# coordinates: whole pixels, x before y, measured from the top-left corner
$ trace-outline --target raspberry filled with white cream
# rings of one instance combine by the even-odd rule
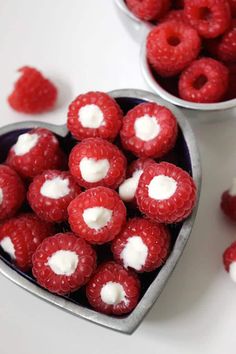
[[[177,134],[177,122],[175,117],[171,111],[167,108],[154,103],[141,103],[130,110],[124,118],[122,128],[120,133],[122,144],[125,149],[130,151],[136,156],[145,158],[149,157],[156,158],[160,158],[172,149],[175,145]]]
[[[235,282],[236,282],[236,242],[233,242],[225,251],[223,255],[223,262],[225,270],[229,273],[231,279]]]
[[[131,312],[136,305],[140,296],[140,282],[134,273],[125,269],[120,265],[114,262],[108,262],[103,264],[99,267],[86,286],[86,294],[90,305],[100,312],[107,314],[121,315]]]
[[[77,184],[74,179],[69,172],[54,170],[49,170],[44,172],[40,175],[34,178],[33,182],[30,184],[28,194],[28,200],[30,205],[37,215],[43,220],[51,222],[61,222],[67,220],[68,216],[67,208],[70,203],[80,192],[80,188]]]
[[[69,130],[76,139],[81,140],[92,137],[98,137],[112,141],[117,135],[120,129],[123,116],[121,109],[114,99],[107,94],[102,92],[88,92],[88,93],[80,95],[70,104],[68,112],[68,118],[67,125]]]
[[[161,266],[165,261],[169,253],[170,247],[170,236],[169,232],[165,226],[143,218],[136,218],[129,220],[121,232],[112,243],[112,252],[115,260],[126,268],[131,268],[138,272],[150,272]]]
[[[221,208],[225,215],[229,217],[231,220],[236,221],[236,178],[234,178],[232,182],[232,183],[231,187],[222,194],[221,203]]]
[[[69,166],[71,174],[74,176],[78,184],[83,187],[88,188],[99,186],[110,187],[108,188],[116,189],[124,179],[126,168],[126,159],[118,147],[105,140],[98,138],[89,138],[76,145],[72,150],[69,157]]]
[[[126,219],[126,209],[118,194],[113,190],[103,187],[95,187],[97,188],[92,188],[78,195],[70,204],[68,208],[69,222],[71,228],[75,234],[87,240],[88,242],[96,244],[102,244],[110,241],[121,231]]]
[[[152,164],[146,168],[140,178],[136,194],[137,203],[140,211],[149,217],[161,223],[166,223],[168,224],[182,221],[190,215],[196,203],[196,186],[191,176],[184,170],[170,163],[164,162]]]

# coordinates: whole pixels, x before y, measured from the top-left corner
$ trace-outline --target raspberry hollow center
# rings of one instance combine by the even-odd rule
[[[11,257],[11,259],[15,260],[16,259],[15,252],[15,248],[13,243],[10,237],[6,236],[7,237],[4,237],[0,243],[0,246],[4,251],[6,253]]]
[[[110,168],[110,164],[108,160],[106,159],[101,159],[97,160],[93,158],[89,158],[85,157],[80,161],[80,169],[82,177],[86,182],[93,183],[97,182],[105,178]]]
[[[208,82],[208,78],[203,74],[199,76],[194,80],[193,85],[193,87],[198,90],[202,89],[204,85]]]
[[[170,36],[167,40],[167,41],[170,46],[174,46],[174,47],[178,46],[181,42],[180,38],[178,36],[172,35],[174,36]]]
[[[135,135],[141,140],[146,142],[156,138],[159,135],[160,131],[160,126],[157,121],[156,117],[150,116],[146,114],[144,116],[137,118],[134,125]]]
[[[211,20],[212,16],[212,14],[211,10],[207,7],[200,7],[199,9],[198,16],[199,20],[207,21]]]
[[[48,259],[49,260],[47,264],[55,274],[59,275],[63,275],[70,276],[74,273],[78,265],[79,260],[79,256],[75,252],[66,250],[60,250],[56,252]]]
[[[88,227],[97,231],[98,231],[104,227],[111,221],[112,217],[112,210],[102,207],[91,207],[93,208],[88,208],[84,210],[83,214],[83,218]]]
[[[177,182],[171,177],[163,175],[158,175],[160,176],[155,176],[151,181],[148,187],[148,193],[149,197],[154,199],[157,200],[165,200],[170,198],[175,194],[177,187]]]
[[[3,200],[3,191],[1,187],[0,189],[0,204],[2,204]]]
[[[17,156],[22,156],[29,152],[32,149],[37,145],[39,138],[38,134],[32,134],[26,133],[19,136],[17,141],[15,145],[13,146],[13,150]]]
[[[67,179],[63,179],[60,177],[54,177],[56,178],[50,180],[46,180],[42,186],[41,187],[40,191],[41,195],[53,199],[59,199],[69,194],[70,192],[69,184],[69,180],[66,178]]]
[[[80,108],[80,109],[78,113],[79,120],[81,124],[84,128],[87,128],[96,129],[104,125],[105,125],[104,117],[103,113],[99,107],[100,106],[98,106],[94,104],[89,104]]]
[[[126,294],[123,287],[120,283],[109,281],[111,282],[108,282],[102,287],[100,295],[103,302],[109,305],[117,305],[123,301],[127,303]]]
[[[128,238],[127,242],[124,248],[121,253],[121,257],[123,260],[124,265],[126,268],[131,267],[135,269],[136,270],[141,270],[141,269],[145,263],[148,255],[148,249],[146,245],[140,236],[133,236],[129,238]]]

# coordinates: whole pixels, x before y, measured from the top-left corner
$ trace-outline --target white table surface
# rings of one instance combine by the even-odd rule
[[[203,175],[203,186],[199,211],[192,235],[182,258],[162,294],[149,314],[135,333],[131,336],[122,335],[100,327],[70,315],[32,296],[0,275],[0,354],[47,354],[51,353],[62,354],[84,353],[103,354],[129,353],[141,354],[146,353],[175,354],[235,354],[236,340],[235,332],[236,318],[236,285],[232,283],[223,269],[221,259],[224,248],[236,238],[236,226],[226,221],[219,211],[219,203],[221,192],[227,187],[236,171],[236,119],[227,119],[229,113],[212,114],[212,118],[223,118],[213,122],[200,122],[202,115],[194,114],[191,121],[198,140],[202,157]],[[137,88],[148,89],[140,73],[139,64],[139,42],[133,38],[133,30],[128,28],[128,23],[117,11],[112,0],[14,0],[0,0],[0,125],[32,118],[14,112],[7,106],[6,99],[17,76],[15,70],[24,65],[31,65],[40,69],[57,83],[60,89],[60,101],[57,109],[38,118],[59,124],[65,122],[68,102],[78,94],[90,90],[108,90],[120,88]]]

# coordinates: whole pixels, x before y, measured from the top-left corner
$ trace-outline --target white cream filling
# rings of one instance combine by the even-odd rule
[[[231,263],[229,267],[229,273],[231,278],[235,283],[236,281],[236,263],[235,261]]]
[[[19,136],[17,141],[13,148],[14,151],[17,156],[21,156],[27,153],[33,148],[35,147],[39,139],[39,138],[38,134],[34,134],[26,133]]]
[[[12,242],[10,237],[7,236],[5,237],[1,240],[0,245],[4,251],[5,252],[11,257],[11,259],[15,260],[16,258],[15,252],[15,248],[13,242]]]
[[[63,179],[59,176],[52,179],[48,180],[45,181],[41,187],[40,192],[43,196],[53,199],[58,199],[63,197],[69,194],[70,192],[69,183],[69,179],[67,178]]]
[[[112,217],[112,210],[102,207],[91,207],[93,208],[88,208],[84,210],[83,214],[83,218],[88,227],[97,231],[106,226],[110,221]]]
[[[229,195],[233,197],[236,196],[236,178],[234,178],[232,182],[231,188],[229,190]]]
[[[136,191],[138,186],[139,180],[143,172],[143,170],[138,170],[134,172],[133,176],[125,180],[124,181],[119,187],[119,194],[122,200],[126,202],[129,202],[133,200],[135,196]]]
[[[100,106],[98,106],[94,104],[89,104],[80,108],[79,113],[78,111],[79,120],[81,124],[84,128],[91,128],[96,129],[104,125],[105,125],[104,117],[103,113],[99,107]]]
[[[63,275],[70,276],[74,273],[78,265],[79,259],[78,255],[75,252],[66,250],[60,250],[52,254],[52,255],[48,260],[47,264],[55,274],[59,275]]]
[[[2,204],[3,200],[3,190],[4,189],[0,188],[0,204]]]
[[[110,162],[106,159],[102,159],[98,160],[91,158],[84,157],[80,162],[80,169],[82,177],[86,182],[94,183],[99,181],[106,177],[110,167]]]
[[[125,246],[120,255],[125,267],[131,267],[135,269],[136,270],[140,270],[145,263],[148,255],[148,248],[145,244],[140,236],[133,236],[129,238],[128,238],[127,242]]]
[[[148,193],[149,197],[154,199],[157,200],[164,200],[168,199],[173,196],[176,191],[177,187],[177,182],[171,177],[170,177],[163,175],[158,175],[160,176],[155,176],[151,181],[148,187]]]
[[[146,142],[151,140],[157,137],[160,131],[160,126],[157,121],[155,117],[150,116],[146,114],[146,115],[136,119],[134,126],[135,131],[135,135],[141,140]]]
[[[102,288],[100,293],[102,301],[108,305],[113,305],[115,306],[124,301],[127,305],[128,301],[126,297],[126,294],[123,287],[120,283],[109,281],[111,282],[107,282]]]

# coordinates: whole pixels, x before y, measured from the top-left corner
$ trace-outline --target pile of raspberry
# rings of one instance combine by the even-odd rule
[[[79,96],[69,105],[67,125],[73,145],[72,149],[48,129],[37,128],[24,132],[10,149],[4,164],[0,165],[0,246],[2,254],[19,269],[24,272],[31,272],[39,285],[53,293],[60,295],[67,295],[84,287],[88,301],[93,308],[106,314],[119,315],[128,313],[134,309],[140,299],[142,284],[139,273],[152,272],[162,266],[169,256],[173,242],[169,225],[181,222],[191,214],[196,201],[196,186],[190,174],[176,165],[165,161],[166,157],[175,147],[178,131],[178,125],[175,117],[169,109],[152,102],[137,104],[124,115],[119,105],[112,97],[102,92],[90,92]],[[103,257],[96,257],[105,243]]]
[[[181,1],[159,0],[126,0],[127,6],[136,16],[143,20],[150,21],[155,25],[148,35],[146,43],[146,55],[154,76],[159,84],[169,92],[185,100],[198,103],[213,103],[236,98],[236,0],[185,0]]]

